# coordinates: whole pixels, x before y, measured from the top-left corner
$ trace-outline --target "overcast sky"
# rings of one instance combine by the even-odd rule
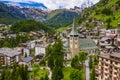
[[[21,2],[33,1],[42,3],[47,7],[50,9],[58,9],[59,7],[68,8],[73,8],[75,6],[79,6],[85,1],[87,0],[2,0],[3,1],[8,1]],[[92,1],[94,3],[98,2],[100,0],[89,0]],[[1,0],[0,0],[0,1],[1,1]]]

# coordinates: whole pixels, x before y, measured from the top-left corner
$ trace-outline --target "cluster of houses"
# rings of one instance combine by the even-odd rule
[[[20,63],[20,64],[24,62],[26,63],[31,62],[33,58],[31,57],[35,56],[35,58],[38,62],[40,58],[44,57],[46,52],[46,47],[48,46],[48,42],[47,44],[44,39],[42,40],[43,39],[39,40],[36,40],[25,43],[23,43],[16,48],[13,49],[9,48],[4,47],[6,48],[0,48],[0,63],[3,65],[11,65],[15,62]]]
[[[20,44],[18,47],[11,49],[13,48],[6,48],[8,47],[0,48],[0,64],[3,65],[7,65],[11,66],[13,63],[17,62],[19,64],[26,64],[30,66],[31,62],[32,64],[33,58],[34,57],[35,57],[35,61],[39,61],[40,59],[40,58],[44,57],[46,52],[46,48],[49,44],[53,44],[56,37],[56,35],[49,35],[48,37],[48,34],[44,34],[46,33],[42,30],[34,32],[30,32],[29,34],[30,36],[34,36],[35,40],[31,41],[28,41],[25,43]],[[12,33],[8,31],[7,30],[6,35],[2,35],[5,33],[4,32],[3,30],[0,34],[1,34],[0,39],[4,40],[6,38],[16,38],[17,34],[16,33]],[[19,35],[24,35],[27,33],[23,32],[19,32]]]
[[[65,59],[71,59],[81,51],[85,51],[88,55],[94,55],[100,52],[99,59],[99,63],[98,68],[96,68],[97,75],[97,79],[100,80],[118,80],[120,79],[119,75],[120,76],[120,55],[120,35],[118,31],[118,29],[110,29],[100,28],[99,26],[94,28],[93,30],[90,30],[85,27],[81,27],[81,26],[76,28],[75,22],[75,18],[73,21],[73,25],[71,29],[68,29],[61,33],[60,34],[63,44],[64,47]],[[30,67],[33,59],[33,56],[35,56],[35,61],[39,61],[40,59],[41,58],[45,56],[46,52],[46,47],[50,44],[54,44],[56,38],[56,34],[52,35],[43,35],[44,31],[40,31],[38,32],[31,32],[30,35],[33,36],[39,36],[41,33],[42,37],[39,39],[38,39],[24,43],[23,43],[16,48],[15,49],[5,48],[0,48],[0,63],[3,65],[11,65],[15,62],[19,63],[20,64],[26,64]],[[10,36],[9,34],[8,36]],[[15,35],[14,36],[15,38]]]

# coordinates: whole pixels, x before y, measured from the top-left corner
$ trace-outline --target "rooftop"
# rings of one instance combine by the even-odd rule
[[[113,54],[105,53],[107,54],[103,53],[105,54],[100,54],[100,57],[112,60],[120,62],[118,61],[120,60],[115,59],[118,58],[120,59],[120,54],[118,53],[111,53]],[[114,56],[115,58],[113,58]]]
[[[115,57],[120,58],[120,53],[114,53],[109,55]]]
[[[32,61],[33,59],[33,58],[29,56],[29,57],[24,58],[23,61],[27,63]]]
[[[86,39],[80,39],[79,43],[80,41],[80,50],[93,49],[98,49],[98,48],[93,40],[89,38],[84,38]]]
[[[1,55],[5,55],[9,57],[13,57],[20,54],[22,53],[17,50],[8,48],[0,48],[0,53]]]

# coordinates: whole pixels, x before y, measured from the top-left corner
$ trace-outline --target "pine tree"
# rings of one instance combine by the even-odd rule
[[[90,56],[89,59],[89,68],[92,69],[92,56]]]
[[[74,68],[79,69],[80,67],[80,65],[79,60],[77,55],[72,59],[71,64],[71,66]]]
[[[79,59],[82,64],[83,64],[87,57],[85,52],[83,51],[82,50],[79,54]]]
[[[5,80],[5,70],[4,68],[1,74],[1,79],[0,80]]]
[[[42,78],[41,76],[40,80],[44,80],[43,76]]]
[[[51,71],[53,69],[54,65],[54,59],[51,57],[49,57],[48,60],[48,67],[50,67]]]
[[[48,65],[52,71],[52,80],[61,80],[64,76],[62,70],[64,58],[64,53],[63,52],[64,48],[63,50],[63,44],[60,38],[61,37],[57,37],[56,41],[55,41],[54,45],[50,46],[48,46],[47,51],[48,61]],[[49,52],[50,50],[50,54]]]
[[[90,74],[90,80],[96,80],[96,77],[95,68],[92,68],[92,70]]]
[[[54,66],[56,67],[53,68],[52,75],[52,80],[59,80],[63,79],[64,76],[62,71],[61,67]]]
[[[46,73],[44,80],[49,80],[48,75]]]

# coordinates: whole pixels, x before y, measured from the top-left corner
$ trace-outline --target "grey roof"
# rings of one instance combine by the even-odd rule
[[[67,41],[63,43],[64,47],[69,47],[69,41]]]
[[[7,48],[0,48],[0,54],[3,55],[10,57],[13,57],[18,55],[22,53],[18,51],[13,49]]]
[[[33,58],[29,56],[29,57],[24,58],[23,61],[27,63],[33,60]]]
[[[89,38],[84,38],[86,39],[80,39],[79,43],[80,41],[80,50],[93,49],[98,49],[98,48],[93,40]]]
[[[105,36],[101,38],[100,41],[105,41],[110,39],[111,41],[111,37],[109,36]]]

